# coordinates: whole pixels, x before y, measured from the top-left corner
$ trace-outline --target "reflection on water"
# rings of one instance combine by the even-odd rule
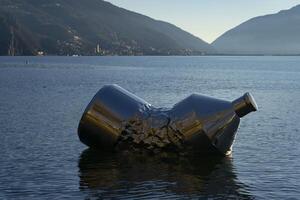
[[[210,197],[224,199],[232,198],[235,199],[253,199],[247,190],[247,186],[239,181],[233,167],[231,158],[225,157],[196,158],[194,157],[186,158],[167,155],[156,157],[151,156],[109,154],[100,152],[95,150],[87,149],[80,155],[79,164],[80,190],[84,192],[89,198],[113,198],[120,199],[164,198],[193,198]]]

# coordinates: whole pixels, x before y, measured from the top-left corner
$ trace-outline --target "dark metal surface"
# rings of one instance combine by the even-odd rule
[[[230,154],[232,146],[240,120],[240,118],[253,111],[257,111],[257,106],[252,96],[248,93],[232,102],[212,98],[196,94],[190,96],[176,104],[170,109],[159,109],[155,108],[145,101],[116,85],[108,85],[100,89],[87,107],[83,115],[79,125],[78,132],[80,140],[88,146],[108,150],[113,150],[146,151],[156,153],[163,151],[173,151],[181,153],[220,153],[224,155]]]

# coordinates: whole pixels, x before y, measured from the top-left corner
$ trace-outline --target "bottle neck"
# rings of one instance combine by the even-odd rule
[[[250,93],[245,93],[244,95],[237,99],[232,102],[232,104],[237,115],[241,118],[248,114],[249,113],[255,111],[259,110],[258,109],[257,105],[253,97]]]

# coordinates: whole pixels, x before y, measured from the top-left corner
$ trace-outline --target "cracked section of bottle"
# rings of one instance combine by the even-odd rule
[[[155,108],[150,104],[117,85],[107,85],[99,90],[87,107],[79,123],[78,134],[81,141],[88,146],[110,151],[144,151],[152,153],[169,152],[175,152],[181,154],[189,153],[206,154],[216,154],[227,155],[231,153],[232,145],[240,122],[240,118],[253,111],[257,111],[257,106],[252,96],[248,93],[237,99],[231,102],[208,97],[197,94],[193,94],[176,104],[170,109]]]

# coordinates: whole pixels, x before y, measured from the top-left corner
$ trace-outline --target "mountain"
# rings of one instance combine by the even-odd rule
[[[71,55],[75,54],[84,55],[194,55],[204,54],[214,52],[213,48],[209,44],[171,24],[165,22],[152,19],[146,16],[123,9],[101,0],[0,0],[0,55],[35,55],[39,54],[56,55]]]
[[[212,44],[218,51],[219,53],[230,54],[280,54],[284,55],[291,54],[300,54],[300,5],[299,5],[288,10],[283,10],[276,14],[267,15],[253,18],[230,30],[225,33],[215,40]]]

